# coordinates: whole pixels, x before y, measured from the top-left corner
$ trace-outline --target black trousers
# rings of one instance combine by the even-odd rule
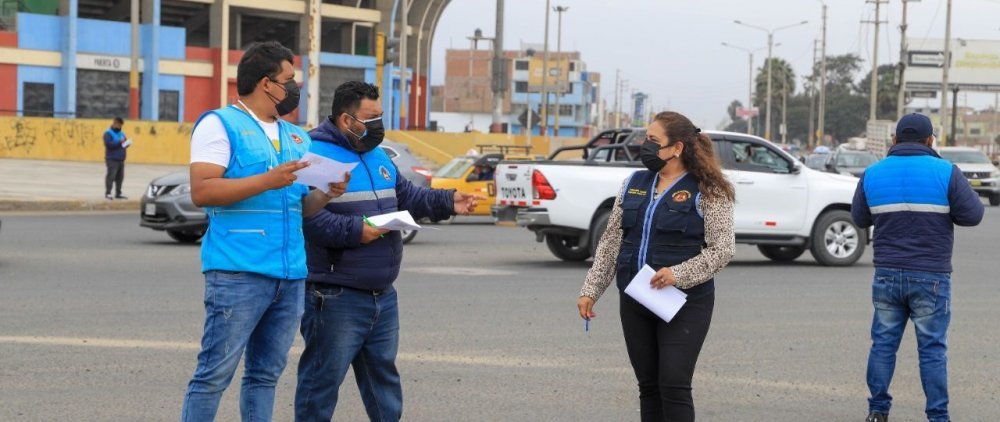
[[[683,421],[695,421],[695,413],[691,391],[692,379],[697,360],[708,331],[713,313],[715,296],[714,292],[692,300],[688,300],[670,323],[664,321],[626,294],[621,294],[620,313],[624,336],[629,357],[638,381],[641,418],[642,422]]]
[[[122,185],[124,177],[124,161],[116,160],[106,159],[107,171],[105,181],[106,190],[105,194],[110,196],[112,189],[112,185],[115,184],[116,196],[122,196]]]

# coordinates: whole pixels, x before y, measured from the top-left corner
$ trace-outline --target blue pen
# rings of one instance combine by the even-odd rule
[[[586,318],[585,321],[585,332],[589,332],[589,318]]]

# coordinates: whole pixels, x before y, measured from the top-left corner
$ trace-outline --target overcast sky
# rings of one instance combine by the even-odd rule
[[[747,100],[747,53],[721,46],[724,42],[748,48],[766,47],[766,33],[732,23],[736,19],[759,26],[773,28],[808,20],[807,25],[776,32],[774,55],[790,61],[798,75],[809,72],[812,58],[812,40],[821,37],[821,2],[815,0],[553,0],[551,4],[570,7],[563,16],[563,49],[579,50],[590,71],[602,72],[602,95],[611,107],[616,69],[621,69],[623,79],[630,79],[630,88],[648,92],[656,109],[669,108],[687,114],[701,126],[714,127],[725,118],[725,108],[734,99]],[[444,79],[444,53],[446,48],[469,48],[467,37],[480,27],[486,36],[494,35],[495,5],[494,0],[453,0],[442,14],[433,44],[432,83],[441,84]],[[866,61],[865,68],[870,70],[874,25],[862,24],[861,20],[874,20],[874,5],[861,0],[828,0],[828,55],[857,53]],[[955,38],[1000,40],[1000,0],[954,0],[952,33]],[[517,49],[521,42],[541,43],[544,36],[544,0],[506,0],[505,49]],[[909,3],[909,38],[944,38],[946,0],[923,0]],[[901,0],[892,0],[882,7],[882,19],[889,22],[880,29],[878,59],[879,64],[898,62],[902,5]],[[993,103],[993,94],[968,95],[968,105],[980,107]],[[551,14],[550,47],[554,52],[556,39],[556,13]],[[766,56],[766,49],[755,55],[755,67],[760,67]],[[960,105],[966,96],[959,95]]]

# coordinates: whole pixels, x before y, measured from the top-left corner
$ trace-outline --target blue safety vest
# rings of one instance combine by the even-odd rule
[[[623,210],[621,225],[623,236],[617,263],[617,286],[623,291],[643,266],[648,265],[655,270],[680,264],[700,254],[705,245],[705,223],[698,210],[699,192],[699,181],[693,176],[688,174],[680,178],[657,198],[653,198],[658,178],[656,173],[644,170],[636,172],[630,179],[623,196],[621,206]],[[714,292],[714,279],[684,291],[692,299]]]
[[[302,232],[302,199],[309,192],[307,187],[297,183],[283,188],[270,190],[227,206],[205,207],[209,222],[209,228],[203,240],[201,254],[203,272],[214,270],[249,272],[279,279],[305,279],[307,274],[304,238]],[[282,163],[300,159],[308,151],[311,141],[307,133],[298,127],[279,119],[280,152],[276,151],[262,127],[246,112],[233,105],[205,113],[199,121],[211,113],[219,117],[227,132],[232,154],[223,178],[244,178],[262,174]]]

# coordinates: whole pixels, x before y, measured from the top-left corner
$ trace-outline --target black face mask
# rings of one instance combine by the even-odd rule
[[[365,126],[365,131],[359,135],[355,133],[348,128],[347,131],[357,139],[357,145],[351,143],[355,150],[360,153],[365,153],[373,150],[381,144],[384,138],[384,125],[381,117],[365,121],[360,120],[352,115],[348,114],[349,117],[361,123]]]
[[[655,142],[646,140],[641,146],[640,151],[640,160],[646,168],[653,172],[658,172],[664,168],[670,160],[676,158],[676,156],[672,156],[664,160],[658,156],[659,151],[670,146],[662,146]]]
[[[112,131],[116,133],[120,133],[121,131],[121,129],[119,128],[111,128]]]
[[[275,103],[276,109],[279,116],[284,116],[294,111],[298,107],[300,98],[300,89],[294,80],[289,80],[282,85],[286,93],[284,100],[279,101],[269,93],[265,92]],[[272,79],[272,82],[278,83],[277,82]]]

